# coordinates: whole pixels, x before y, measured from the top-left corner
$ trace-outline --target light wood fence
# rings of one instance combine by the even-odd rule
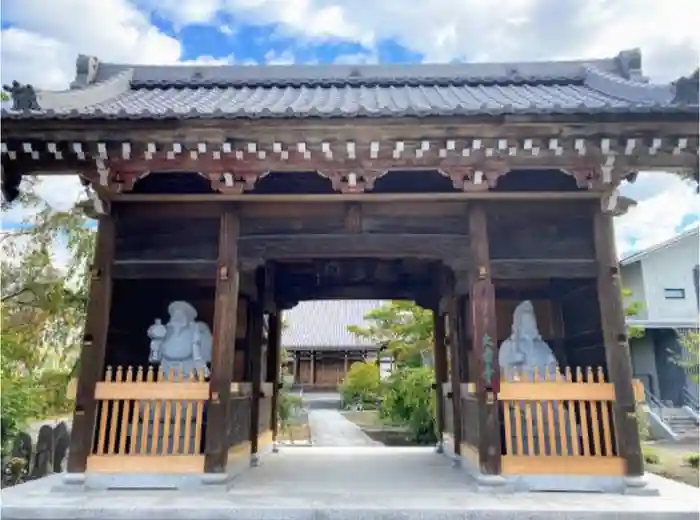
[[[93,453],[88,457],[87,472],[131,472],[135,473],[184,472],[202,472],[204,467],[203,438],[204,409],[209,395],[209,385],[202,372],[185,375],[166,374],[154,371],[153,367],[125,368],[120,366],[113,371],[111,366],[107,368],[105,379],[96,386],[95,395],[98,405],[98,420]]]
[[[515,376],[501,383],[498,400],[502,402],[504,437],[504,452],[501,465],[503,474],[578,475],[624,475],[624,461],[618,454],[612,418],[612,405],[615,400],[614,385],[604,379],[603,368],[571,369],[567,366],[563,373],[557,368],[556,373],[532,374],[528,376]],[[639,381],[634,381],[635,395],[638,402],[643,400],[643,388]]]

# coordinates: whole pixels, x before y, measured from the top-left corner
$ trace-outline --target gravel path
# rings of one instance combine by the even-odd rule
[[[383,446],[383,444],[373,440],[364,433],[358,426],[347,419],[337,410],[323,409],[311,410],[308,417],[312,443],[315,446]]]

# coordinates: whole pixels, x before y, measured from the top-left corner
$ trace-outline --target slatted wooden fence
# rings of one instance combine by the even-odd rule
[[[613,383],[606,382],[602,368],[571,369],[567,366],[562,373],[558,367],[556,373],[530,374],[502,382],[498,399],[502,402],[505,452],[502,458],[502,474],[535,474],[624,475],[624,460],[618,455],[612,417],[612,405],[615,399]],[[639,381],[634,381],[637,402],[643,400],[643,388]]]
[[[93,452],[88,459],[87,470],[93,472],[123,472],[146,473],[169,472],[202,472],[204,465],[203,442],[202,436],[205,404],[209,395],[209,385],[202,372],[176,377],[174,373],[166,374],[154,371],[153,367],[125,368],[119,366],[114,372],[111,366],[107,368],[105,379],[96,385],[95,396],[98,403],[98,422]]]

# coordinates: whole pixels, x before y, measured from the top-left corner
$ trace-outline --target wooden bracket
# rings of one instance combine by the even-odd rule
[[[222,281],[226,281],[229,279],[229,275],[228,268],[227,266],[220,266],[219,271],[219,280]]]

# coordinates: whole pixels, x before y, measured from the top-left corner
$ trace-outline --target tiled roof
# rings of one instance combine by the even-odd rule
[[[2,110],[2,118],[77,118],[112,119],[376,117],[526,114],[621,113],[667,111],[698,111],[684,103],[676,103],[674,85],[651,85],[641,77],[639,51],[626,51],[611,59],[551,62],[460,64],[275,66],[138,66],[101,63],[95,58],[79,56],[76,79],[68,92],[36,92],[40,110]]]
[[[373,343],[350,333],[347,329],[348,325],[361,325],[365,324],[364,316],[370,311],[379,307],[386,302],[381,300],[335,300],[331,301],[316,301],[302,302],[290,310],[283,313],[283,319],[287,325],[282,332],[282,347],[288,349],[317,348],[326,350],[334,349],[377,347]]]

